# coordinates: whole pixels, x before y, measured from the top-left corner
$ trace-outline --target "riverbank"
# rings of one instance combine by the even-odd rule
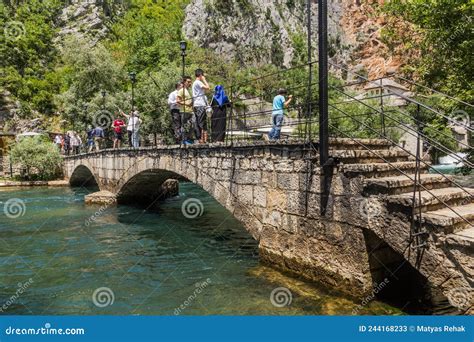
[[[0,188],[5,187],[26,187],[41,186],[62,187],[69,186],[69,182],[66,180],[41,181],[26,181],[0,180]]]

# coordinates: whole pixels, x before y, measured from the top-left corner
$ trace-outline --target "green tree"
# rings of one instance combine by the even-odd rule
[[[43,137],[26,137],[14,145],[11,151],[11,156],[13,164],[18,164],[21,168],[26,170],[26,174],[23,176],[29,179],[34,178],[44,180],[50,180],[55,178],[59,172],[62,159],[58,149],[54,144]]]
[[[54,109],[53,102],[53,95],[59,91],[60,85],[60,79],[55,76],[54,68],[58,56],[58,52],[53,43],[56,31],[54,27],[54,20],[61,7],[61,1],[55,0],[32,0],[23,2],[11,1],[7,4],[0,3],[0,25],[3,34],[0,35],[0,73],[2,81],[0,87],[8,90],[21,101],[22,107],[27,113],[31,110],[37,110],[44,113],[52,113]]]
[[[91,47],[83,40],[71,37],[64,43],[61,72],[63,79],[65,91],[55,97],[58,111],[77,128],[90,124],[96,124],[99,116],[111,123],[113,114],[126,102],[124,91],[126,91],[126,74],[121,65],[114,59],[109,51],[101,44]],[[106,100],[101,96],[102,91],[106,92]],[[107,101],[104,108],[103,100]]]
[[[181,27],[184,20],[184,8],[190,0],[177,0],[173,1],[163,0],[132,0],[129,9],[120,21],[113,25],[113,36],[116,38],[111,41],[111,46],[116,55],[125,62],[126,70],[140,72],[146,69],[150,70],[159,68],[163,65],[177,60],[180,55],[179,45],[178,43],[181,39]]]
[[[426,85],[450,94],[470,103],[474,102],[474,89],[472,85],[472,79],[474,72],[474,8],[472,0],[393,0],[385,3],[385,11],[391,15],[403,20],[408,21],[411,25],[412,30],[400,30],[396,32],[388,32],[386,36],[388,40],[394,42],[393,46],[399,46],[410,50],[419,49],[418,59],[410,61],[410,65],[404,69],[413,76],[420,78]],[[455,105],[447,101],[446,105]]]

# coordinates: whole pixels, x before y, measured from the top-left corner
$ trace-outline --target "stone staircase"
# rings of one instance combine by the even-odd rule
[[[359,176],[363,178],[362,185],[362,192],[364,196],[379,195],[386,195],[387,205],[397,208],[401,211],[408,213],[412,211],[413,193],[416,165],[412,155],[397,147],[387,140],[379,139],[333,139],[332,144],[332,149],[330,153],[332,157],[337,157],[341,163],[341,171],[347,176],[351,178]],[[474,189],[457,187],[453,182],[453,177],[449,175],[432,174],[428,173],[429,163],[425,162],[420,164],[421,200],[416,192],[415,206],[417,212],[421,209],[421,223],[432,228],[438,228],[450,233],[456,233],[474,226]],[[471,241],[470,234],[465,237]],[[366,146],[373,150],[365,150]]]
[[[413,209],[413,196],[416,165],[413,156],[388,141],[381,139],[333,139],[330,155],[339,159],[338,169],[353,189],[355,183],[361,197],[375,199],[383,208],[384,220],[369,217],[366,223],[367,227],[385,236],[390,234],[390,228],[386,225],[405,224],[406,228],[405,232],[409,230]],[[421,163],[420,180],[423,187],[416,191],[415,202],[415,222],[428,236],[430,253],[442,253],[439,263],[447,262],[444,258],[454,265],[460,265],[463,288],[467,286],[471,292],[474,279],[473,259],[474,249],[474,189],[459,187],[453,183],[452,176],[428,173],[429,163],[425,161]],[[447,283],[459,275],[449,275]],[[443,294],[449,299],[448,290],[442,290]],[[471,313],[473,306],[471,297],[470,307]],[[437,282],[443,283],[443,279]]]

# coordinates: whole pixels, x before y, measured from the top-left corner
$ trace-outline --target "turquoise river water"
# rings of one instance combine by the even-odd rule
[[[300,315],[403,314],[400,310],[371,299],[364,305],[307,282],[281,273],[259,263],[257,245],[239,222],[225,209],[198,187],[189,183],[181,183],[180,196],[162,202],[159,211],[151,212],[129,206],[85,206],[83,198],[91,190],[63,188],[31,188],[0,190],[0,203],[4,209],[0,218],[0,314],[66,315],[70,314],[155,315]],[[195,218],[186,218],[182,212],[183,201],[196,197],[203,203],[202,215]]]

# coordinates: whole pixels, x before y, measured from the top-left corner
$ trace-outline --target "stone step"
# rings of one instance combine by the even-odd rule
[[[422,212],[434,211],[440,209],[446,208],[447,204],[452,207],[472,203],[474,202],[474,189],[467,188],[463,189],[455,187],[449,187],[447,188],[435,189],[427,191],[421,191],[421,201],[419,200],[417,192],[415,202],[416,208],[421,208]],[[413,201],[413,193],[403,193],[405,194],[392,195],[388,196],[387,200],[389,204],[404,208],[407,213],[411,212],[411,209]]]
[[[415,174],[411,174],[403,175],[376,178],[369,178],[364,181],[364,193],[369,195],[378,194],[401,194],[413,191]],[[430,174],[426,173],[424,174],[420,174],[420,181],[424,188],[431,189],[435,189],[449,187],[451,183],[452,176],[435,174]]]
[[[406,152],[402,150],[398,149],[392,149],[388,150],[334,150],[329,152],[330,156],[338,158],[341,162],[346,163],[360,163],[364,164],[386,162],[400,162],[409,161],[410,155]]]
[[[465,229],[455,233],[447,235],[446,240],[446,244],[464,248],[470,251],[474,251],[474,227],[470,227],[470,228]]]
[[[443,208],[438,210],[426,212],[421,215],[421,219],[422,223],[434,228],[440,228],[447,234],[455,233],[467,228],[474,227],[474,203],[468,203],[470,204],[452,207],[453,210],[447,208]]]
[[[402,171],[406,173],[414,173],[416,169],[416,163],[411,161],[406,162],[402,162],[386,163],[382,162],[366,164],[355,163],[355,164],[347,163],[349,164],[343,164],[339,166],[339,170],[344,173],[348,177],[356,177],[360,175],[368,178],[375,177],[384,177],[404,175],[400,172]],[[421,172],[426,173],[429,166],[429,162],[428,165],[422,164],[420,166]]]
[[[329,148],[332,150],[368,150],[366,149],[377,150],[390,149],[393,145],[391,142],[385,139],[361,139],[339,138],[329,138]]]

